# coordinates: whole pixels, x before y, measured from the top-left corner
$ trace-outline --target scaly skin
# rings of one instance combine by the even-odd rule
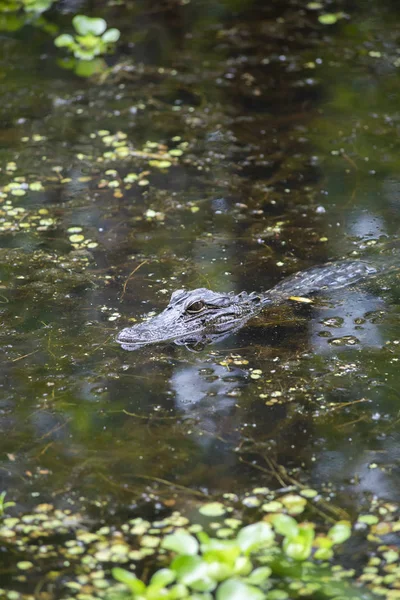
[[[284,280],[266,292],[261,294],[243,292],[239,294],[214,292],[205,288],[199,288],[192,291],[179,290],[174,292],[166,309],[158,315],[133,327],[123,329],[116,339],[125,349],[134,350],[149,344],[173,341],[175,344],[193,346],[217,341],[241,327],[251,318],[259,313],[264,307],[283,303],[293,296],[307,296],[311,294],[334,290],[351,285],[377,272],[375,268],[362,261],[342,261],[302,271]]]

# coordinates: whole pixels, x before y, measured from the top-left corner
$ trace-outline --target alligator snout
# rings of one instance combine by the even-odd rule
[[[143,325],[139,324],[132,327],[125,328],[121,331],[119,333],[116,339],[117,342],[121,344],[133,344],[148,343],[149,337],[149,328]]]

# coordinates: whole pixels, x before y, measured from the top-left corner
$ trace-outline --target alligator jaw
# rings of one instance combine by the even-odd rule
[[[201,288],[190,292],[179,290],[173,293],[169,304],[164,311],[148,320],[121,331],[116,340],[125,349],[134,350],[149,344],[174,341],[178,345],[209,343],[215,338],[219,338],[242,325],[252,316],[258,312],[257,308],[260,304],[260,297],[243,293],[238,296],[233,294],[217,293],[205,288]]]

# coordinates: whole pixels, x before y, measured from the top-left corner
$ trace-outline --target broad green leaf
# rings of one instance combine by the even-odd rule
[[[63,34],[54,39],[54,44],[58,47],[69,47],[75,44],[74,39],[71,35],[67,34]]]
[[[198,553],[199,545],[197,539],[193,536],[183,531],[178,531],[165,537],[161,544],[162,548],[176,552],[179,554],[188,555],[194,555]]]
[[[247,556],[239,556],[235,562],[234,567],[234,575],[246,576],[247,575],[251,572],[253,568],[253,564]]]
[[[286,537],[283,542],[283,549],[288,557],[298,560],[306,560],[311,554],[313,542],[315,534],[313,529],[310,527],[303,527],[299,529],[298,535],[291,537]]]
[[[264,522],[260,522],[245,527],[240,530],[237,536],[237,542],[243,552],[248,553],[256,549],[269,546],[274,541],[274,533],[270,525]]]
[[[124,569],[118,567],[112,568],[112,574],[114,578],[121,583],[125,584],[131,591],[134,594],[141,595],[146,589],[146,585],[140,580],[132,573]]]
[[[226,509],[222,503],[218,502],[213,502],[205,504],[199,508],[199,512],[203,515],[213,517],[221,516],[226,513]]]
[[[107,24],[105,20],[101,18],[91,18],[84,15],[76,15],[72,21],[74,27],[77,32],[82,35],[91,34],[98,36],[102,35],[107,28]]]
[[[225,562],[221,562],[217,560],[211,562],[207,561],[207,568],[209,576],[214,580],[218,582],[224,581],[226,579],[234,575],[234,570],[231,564]]]
[[[272,521],[273,526],[276,531],[280,534],[286,536],[297,536],[299,528],[296,520],[288,515],[280,513],[275,516]]]
[[[206,543],[201,545],[201,549],[203,553],[203,557],[207,562],[211,562],[215,561],[230,565],[232,569],[235,562],[241,553],[241,549],[239,545],[236,541],[226,540],[211,539]]]
[[[52,5],[53,1],[54,0],[36,0],[33,2],[28,2],[24,0],[23,5],[24,3],[24,9],[26,12],[30,12],[34,13],[39,14],[45,11]]]
[[[83,49],[89,51],[99,47],[99,39],[95,36],[91,34],[86,35],[76,36],[76,40],[82,48]]]
[[[179,583],[166,590],[160,591],[154,596],[148,592],[147,595],[146,600],[179,600],[189,598],[189,592],[188,588],[184,585]]]
[[[318,548],[327,549],[331,549],[334,543],[332,539],[330,537],[322,535],[320,535],[315,538],[313,543],[314,547]]]
[[[219,585],[216,595],[216,600],[264,600],[265,596],[261,590],[244,582],[239,579],[230,579]]]
[[[246,579],[246,582],[255,585],[259,585],[264,583],[270,576],[272,572],[271,568],[267,566],[263,566],[265,567],[260,567],[255,569]]]
[[[120,37],[120,32],[117,28],[112,28],[108,30],[102,35],[102,41],[106,43],[114,43],[118,41]]]
[[[351,526],[350,522],[346,521],[340,521],[334,525],[328,532],[328,537],[332,540],[334,544],[338,544],[342,543],[348,539],[351,535]]]
[[[319,548],[319,549],[315,551],[313,557],[318,560],[329,560],[333,557],[333,553],[332,549],[328,548]]]
[[[196,591],[210,591],[214,590],[217,584],[215,580],[210,577],[207,563],[203,559],[198,556],[179,556],[172,562],[171,567],[173,571],[175,571],[178,581]]]
[[[150,581],[150,586],[159,587],[163,587],[167,586],[173,582],[176,578],[176,574],[173,570],[166,568],[157,571],[152,577]]]

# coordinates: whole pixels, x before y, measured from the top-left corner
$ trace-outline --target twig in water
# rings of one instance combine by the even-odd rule
[[[129,281],[132,276],[144,265],[148,263],[148,260],[145,260],[135,267],[135,268],[129,275],[126,280],[123,286],[123,290],[121,295],[120,300],[122,300],[126,292],[126,288]]]

